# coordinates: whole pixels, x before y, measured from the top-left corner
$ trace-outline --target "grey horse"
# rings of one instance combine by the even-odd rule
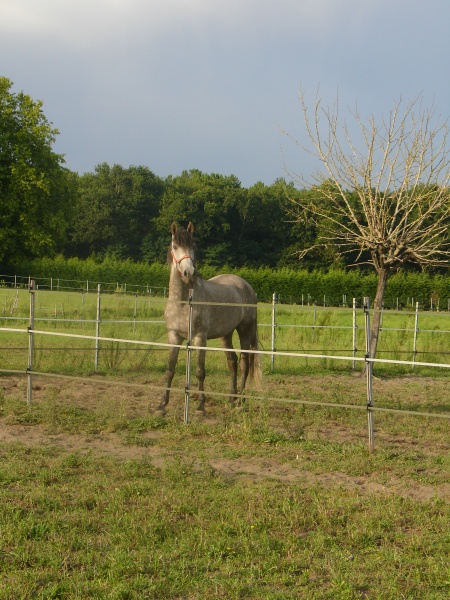
[[[232,344],[233,331],[237,331],[239,337],[241,350],[258,350],[256,295],[252,288],[244,279],[232,274],[219,275],[205,281],[196,270],[195,265],[193,232],[195,227],[190,221],[186,229],[174,222],[171,227],[172,240],[168,250],[168,262],[171,266],[168,302],[165,311],[165,319],[168,330],[168,342],[174,346],[170,348],[166,380],[166,388],[155,414],[165,416],[179,352],[179,346],[188,338],[189,316],[189,290],[193,290],[191,345],[204,348],[208,339],[220,338],[226,355],[230,376],[229,401],[233,405],[241,403],[237,392],[238,360]],[[243,392],[248,378],[259,380],[261,375],[259,353],[242,352],[240,359],[240,394]],[[198,380],[199,403],[197,409],[197,414],[204,414],[205,395],[204,390],[206,350],[200,348],[197,352],[196,376]]]

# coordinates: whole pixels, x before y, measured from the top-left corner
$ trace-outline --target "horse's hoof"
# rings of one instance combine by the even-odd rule
[[[204,409],[197,409],[195,412],[195,416],[199,417],[203,417],[207,414],[206,413]]]
[[[235,405],[235,409],[236,411],[241,413],[243,412],[247,412],[248,410],[248,406],[245,404],[238,404],[240,405]]]
[[[164,418],[166,415],[166,411],[162,409],[156,409],[154,412],[154,416]]]

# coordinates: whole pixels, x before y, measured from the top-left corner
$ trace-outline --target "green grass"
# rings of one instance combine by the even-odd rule
[[[8,483],[16,493],[2,492],[2,529],[3,565],[1,598],[359,598],[447,598],[449,590],[448,562],[449,540],[442,533],[448,524],[446,507],[435,502],[422,507],[409,500],[362,498],[343,490],[326,491],[316,486],[286,485],[270,481],[250,485],[226,481],[206,467],[194,469],[181,460],[163,469],[156,469],[146,461],[132,461],[119,465],[110,459],[97,460],[76,455],[50,457],[39,451],[24,455],[17,450],[13,463],[17,474]],[[27,482],[18,491],[18,477]]]
[[[182,424],[185,352],[181,353],[166,421],[152,415],[160,394],[151,386],[162,386],[168,351],[102,341],[97,382],[93,383],[94,341],[36,335],[34,370],[73,375],[88,375],[86,381],[34,376],[33,405],[26,405],[26,380],[19,377],[1,377],[0,402],[0,599],[214,599],[218,598],[319,599],[447,599],[450,594],[450,508],[448,419],[426,418],[411,414],[375,413],[375,453],[367,452],[367,411],[305,405],[301,401],[366,406],[365,379],[351,374],[351,365],[327,359],[296,359],[278,356],[272,373],[270,357],[263,357],[264,385],[250,394],[245,412],[230,411],[224,397],[228,386],[225,361],[220,353],[207,354],[207,419]],[[289,351],[351,354],[351,330],[320,326],[352,326],[351,310],[280,305],[277,310],[276,348]],[[430,413],[449,413],[448,372],[376,365],[373,386],[375,406]],[[102,298],[101,336],[166,342],[165,324],[137,322],[162,320],[164,302],[113,294]],[[96,295],[37,292],[37,318],[82,318],[85,322],[36,321],[37,329],[94,335]],[[401,359],[412,353],[412,333],[388,330],[414,328],[414,314],[385,312],[380,344],[381,355]],[[448,347],[449,314],[421,312],[419,342],[428,359],[442,360]],[[27,368],[27,333],[0,333],[2,370]],[[29,293],[2,290],[3,316],[23,316],[20,326],[26,330]],[[271,350],[271,329],[260,325],[271,321],[271,305],[259,305],[260,336],[264,349]],[[363,314],[358,312],[358,357],[364,353]],[[130,388],[118,385],[126,381],[137,385]],[[2,320],[3,327],[16,322]]]
[[[324,355],[319,359],[276,356],[274,365],[277,373],[348,372],[352,366],[351,361],[336,361],[326,357],[332,355],[352,357],[353,345],[352,333],[353,317],[351,309],[290,305],[277,305],[275,347],[279,351]],[[101,316],[100,335],[104,337],[159,342],[166,342],[167,336],[163,316],[165,301],[160,298],[138,297],[121,294],[104,294],[101,298]],[[37,290],[36,295],[35,328],[45,331],[94,336],[98,295]],[[75,374],[93,372],[95,360],[94,340],[72,339],[39,334],[35,339],[35,370]],[[25,330],[23,334],[0,332],[0,347],[5,350],[2,362],[3,368],[23,370],[27,363],[27,331],[30,295],[26,290],[1,289],[0,316],[6,317],[0,322],[4,327],[19,327]],[[165,369],[166,350],[107,341],[100,342],[99,371],[103,373],[145,372],[151,370],[161,371]],[[412,361],[413,347],[415,314],[405,311],[384,311],[377,357],[399,361]],[[416,360],[424,362],[449,363],[450,314],[446,312],[420,312],[419,317],[419,330]],[[268,352],[272,347],[272,306],[267,304],[258,304],[259,334],[262,348]],[[356,357],[361,359],[365,352],[365,323],[362,309],[358,309],[357,316]],[[381,375],[405,374],[413,371],[412,366],[377,364],[374,370]],[[208,370],[223,369],[223,357],[211,352],[208,356]],[[271,356],[263,357],[264,370],[269,373],[272,369]],[[427,374],[437,372],[415,366],[414,371]],[[362,362],[356,362],[357,369],[362,369]],[[10,317],[23,319],[17,322]]]
[[[181,400],[174,393],[167,421],[151,416],[147,394],[106,384],[99,385],[36,377],[35,402],[29,407],[24,401],[25,382],[3,378],[4,391],[0,397],[0,429],[12,436],[0,444],[0,599],[140,599],[292,598],[447,599],[450,591],[448,474],[450,470],[448,421],[376,414],[377,434],[376,452],[369,454],[365,440],[365,412],[279,404],[250,398],[247,412],[231,412],[221,400],[209,399],[207,418],[185,426],[180,420]],[[296,378],[270,374],[266,378],[267,395],[290,390],[293,396],[327,400],[332,383],[336,403],[358,402],[365,382],[347,377]],[[443,410],[445,380],[395,378],[375,382],[379,403],[388,402],[405,386],[417,409]],[[213,390],[225,385],[221,374],[210,377]]]

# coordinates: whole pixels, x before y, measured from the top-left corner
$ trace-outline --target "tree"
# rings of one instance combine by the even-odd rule
[[[332,107],[323,107],[320,97],[316,96],[312,114],[308,109],[304,94],[299,93],[306,133],[313,148],[307,151],[320,160],[322,167],[308,182],[302,175],[291,174],[296,182],[312,187],[313,194],[306,199],[293,198],[293,212],[299,220],[313,220],[319,231],[317,243],[324,246],[335,245],[341,254],[356,253],[356,264],[368,263],[376,269],[378,279],[371,330],[370,357],[375,357],[383,302],[388,276],[407,263],[416,264],[423,268],[448,264],[450,245],[448,234],[450,211],[449,181],[450,175],[450,158],[447,143],[449,130],[447,123],[436,118],[434,107],[423,108],[421,96],[406,104],[400,99],[389,114],[377,121],[373,115],[365,122],[357,110],[351,113],[358,133],[352,135],[345,122],[340,121],[338,99]]]
[[[56,252],[63,242],[68,221],[74,189],[73,175],[63,167],[64,160],[62,156],[53,152],[52,147],[58,132],[47,120],[42,110],[42,102],[33,100],[22,92],[16,94],[11,91],[12,82],[4,77],[0,77],[0,197],[1,201],[0,222],[0,261],[7,263],[15,259],[39,257]]]
[[[264,265],[274,268],[282,263],[286,265],[291,260],[295,260],[295,255],[291,248],[297,248],[300,240],[296,230],[301,231],[301,237],[304,237],[304,228],[290,222],[286,217],[286,210],[289,203],[288,194],[293,195],[297,193],[291,184],[287,184],[284,179],[279,179],[269,186],[259,182],[244,191],[237,205],[238,221],[235,226],[237,235],[235,247],[239,250],[236,257],[236,266],[248,266],[255,267]]]
[[[183,171],[181,175],[167,178],[166,183],[166,188],[162,201],[160,214],[155,221],[160,237],[155,247],[149,250],[148,259],[165,260],[167,248],[167,234],[173,221],[185,225],[190,221],[194,223],[196,230],[196,237],[203,262],[212,266],[233,265],[235,254],[237,252],[236,243],[238,232],[235,224],[238,218],[237,206],[243,193],[240,182],[234,175],[226,176],[215,174],[207,174],[195,169],[188,171]],[[152,254],[157,250],[157,255]]]
[[[121,259],[141,260],[144,246],[149,242],[148,237],[154,237],[153,221],[159,212],[161,198],[164,190],[164,182],[147,168],[142,166],[132,166],[126,169],[119,165],[110,166],[105,163],[96,166],[94,173],[87,173],[79,178],[76,209],[70,233],[70,242],[66,252],[85,257],[95,254],[100,255],[111,255]]]

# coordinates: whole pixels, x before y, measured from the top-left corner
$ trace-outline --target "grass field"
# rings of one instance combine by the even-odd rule
[[[234,412],[218,399],[209,400],[207,418],[182,424],[182,394],[173,394],[167,421],[153,418],[151,410],[156,404],[156,392],[149,387],[124,388],[103,377],[101,383],[36,377],[33,405],[25,404],[26,380],[15,377],[3,377],[0,401],[0,505],[1,599],[70,598],[255,598],[371,598],[375,599],[448,598],[450,590],[449,552],[450,548],[450,447],[447,420],[376,414],[376,452],[367,452],[365,412],[282,404],[249,400],[247,412]],[[305,377],[265,375],[268,394],[276,392],[293,398],[328,399],[332,388],[334,402],[358,402],[364,395],[364,381],[348,376]],[[401,396],[417,409],[441,411],[448,403],[447,380],[412,377],[375,380],[376,396],[383,405]],[[213,375],[208,382],[213,389],[224,385],[222,375]],[[152,382],[137,375],[130,380],[137,385]]]
[[[299,373],[335,370],[349,372],[350,361],[337,362],[325,357],[330,355],[351,357],[353,352],[353,314],[350,308],[330,308],[294,305],[278,305],[276,312],[275,348],[279,351],[321,354],[322,359],[277,357],[275,363],[277,372]],[[165,299],[118,294],[101,296],[101,314],[100,336],[165,343],[167,338],[163,316]],[[35,328],[46,331],[95,336],[96,329],[97,294],[37,291],[35,305]],[[95,354],[93,340],[72,339],[47,336],[36,336],[36,369],[52,372],[88,373],[93,370]],[[25,331],[28,325],[30,294],[25,290],[5,289],[0,293],[0,325],[6,327],[21,327],[25,335],[0,333],[0,348],[9,349],[3,359],[4,368],[21,369],[27,364],[27,341]],[[150,369],[164,369],[165,351],[142,346],[125,345],[118,342],[100,342],[99,369],[103,372],[146,371]],[[447,364],[450,360],[450,312],[419,312],[416,361]],[[398,361],[411,361],[413,357],[415,314],[407,311],[384,311],[377,357]],[[268,352],[272,347],[272,306],[267,304],[258,304],[259,334],[262,348]],[[356,355],[360,360],[365,354],[365,326],[363,309],[359,308],[356,317]],[[411,366],[377,364],[376,369],[381,374],[403,374],[412,372]],[[223,365],[223,358],[210,356],[207,361],[213,369],[216,358]],[[265,357],[264,369],[271,369],[271,357]],[[421,373],[435,373],[421,369]]]
[[[227,379],[224,357],[214,352],[207,356],[207,417],[183,425],[184,356],[180,360],[167,420],[154,417],[166,360],[166,351],[104,343],[98,373],[93,373],[93,341],[74,340],[75,350],[62,338],[36,336],[35,370],[86,376],[85,380],[34,376],[33,405],[26,405],[26,377],[4,374],[0,381],[0,600],[65,598],[70,599],[241,599],[447,599],[450,595],[450,441],[448,420],[400,413],[375,413],[375,452],[368,453],[365,380],[349,366],[326,359],[296,361],[278,356],[272,373],[269,357],[265,358],[263,390],[250,390],[246,412],[232,411],[218,392],[226,393]],[[448,415],[450,402],[447,371],[388,367],[377,370],[373,385],[376,406]],[[135,298],[102,298],[104,315],[130,323],[102,322],[101,336],[114,331],[118,336],[166,341],[163,323],[134,324]],[[277,328],[277,348],[326,348],[329,353],[348,347],[348,330]],[[280,324],[341,324],[352,317],[349,311],[324,312],[308,307],[278,308],[277,319]],[[96,303],[52,295],[52,304],[42,295],[36,304],[41,317],[75,318],[75,309],[86,318],[95,318]],[[2,369],[27,365],[27,335],[0,332]],[[95,323],[40,322],[38,328],[94,333]],[[136,306],[139,319],[159,320],[164,305],[147,301]],[[444,334],[430,334],[429,348],[438,358],[448,345]],[[304,405],[302,401],[354,405],[363,410]],[[447,314],[422,315],[447,330]],[[259,328],[264,347],[270,348],[269,328]],[[260,322],[270,322],[270,306],[260,308]],[[408,342],[397,341],[394,350],[400,356]],[[410,315],[392,314],[394,318],[409,325]],[[387,344],[390,331],[382,331],[382,343]]]

